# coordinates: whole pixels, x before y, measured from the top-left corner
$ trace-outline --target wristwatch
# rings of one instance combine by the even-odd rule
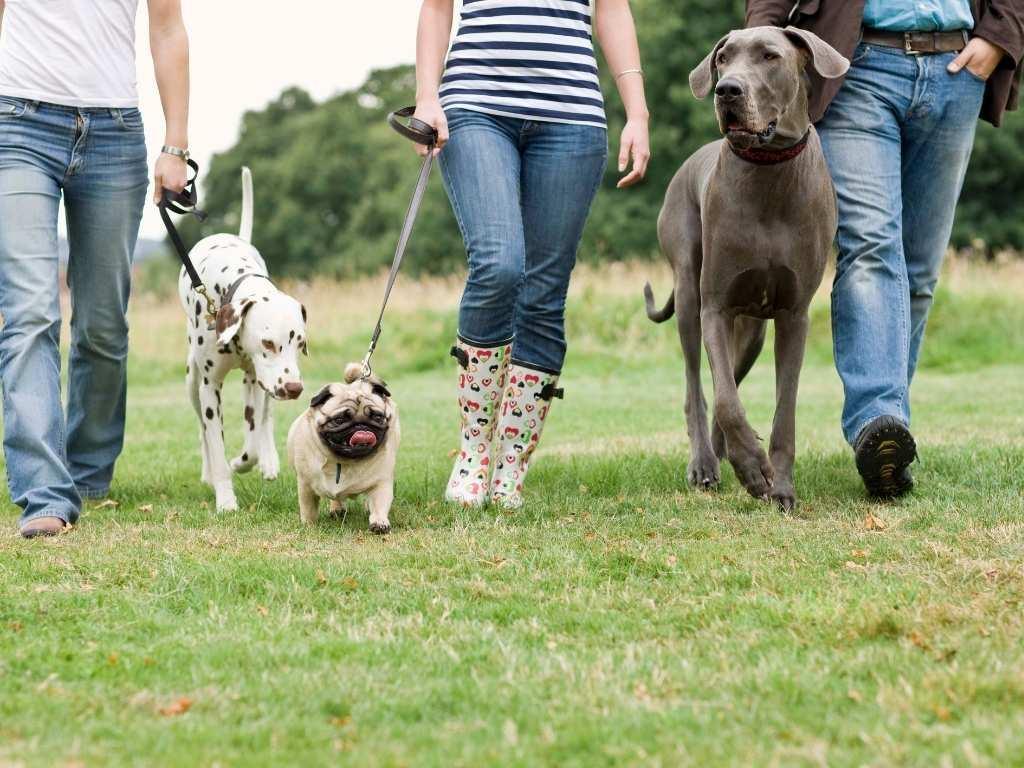
[[[164,145],[161,149],[161,153],[181,158],[184,162],[188,162],[190,158],[190,152],[186,149],[182,149],[174,146]]]

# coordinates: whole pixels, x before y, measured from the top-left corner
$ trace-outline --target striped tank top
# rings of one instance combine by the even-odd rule
[[[450,51],[439,95],[444,109],[459,108],[530,120],[582,124],[606,128],[605,112],[592,40],[592,17],[590,0],[463,0],[459,29]]]

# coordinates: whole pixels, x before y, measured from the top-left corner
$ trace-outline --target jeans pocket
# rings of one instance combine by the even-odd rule
[[[977,74],[968,68],[970,67],[964,66],[961,71],[966,73],[972,78],[980,83],[987,84],[988,78],[982,76]]]
[[[28,106],[28,102],[24,100],[10,97],[0,96],[0,120],[5,119],[14,119],[22,116],[26,111]]]
[[[120,109],[115,111],[116,121],[121,129],[130,132],[144,132],[144,124],[140,110],[136,108]]]

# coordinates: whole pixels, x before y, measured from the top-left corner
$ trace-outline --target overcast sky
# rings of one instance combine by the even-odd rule
[[[190,142],[197,161],[206,168],[210,155],[234,144],[243,112],[262,107],[289,85],[300,85],[320,100],[336,92],[359,86],[371,69],[414,61],[415,30],[420,0],[289,0],[281,3],[268,0],[182,0],[191,43],[192,85]],[[139,87],[150,154],[153,159],[163,140],[164,123],[149,54],[147,0],[140,0],[137,35]],[[143,237],[160,237],[164,231],[157,212],[150,206],[143,223]]]

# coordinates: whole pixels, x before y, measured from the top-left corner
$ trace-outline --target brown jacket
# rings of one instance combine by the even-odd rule
[[[1017,109],[1024,51],[1024,0],[971,0],[976,22],[973,34],[1001,47],[1008,54],[988,79],[981,117],[997,126],[1001,123],[1004,111]],[[747,0],[746,26],[783,26],[790,24],[812,31],[832,45],[848,58],[852,56],[860,38],[865,0]],[[816,122],[822,117],[842,84],[842,80],[824,81],[812,74],[811,118]]]

